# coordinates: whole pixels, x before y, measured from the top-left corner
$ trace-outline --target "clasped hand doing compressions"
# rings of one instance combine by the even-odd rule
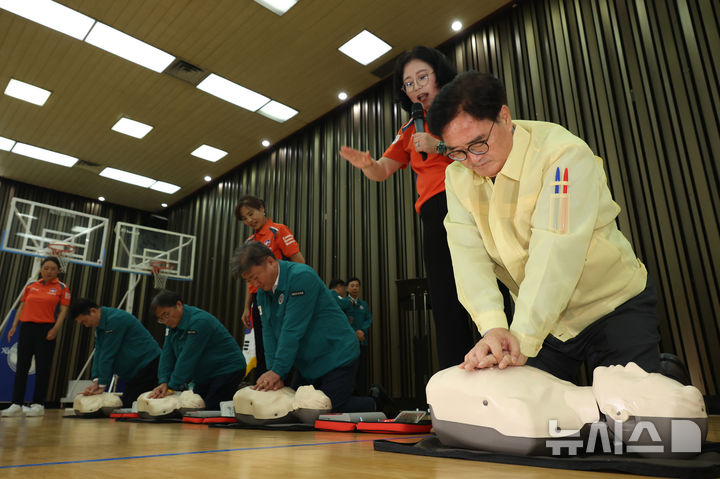
[[[520,348],[518,340],[507,329],[501,328],[493,328],[487,332],[479,342],[466,354],[464,362],[459,367],[467,370],[488,368],[496,365],[501,369],[511,366],[521,366],[526,363],[527,357],[520,352]]]

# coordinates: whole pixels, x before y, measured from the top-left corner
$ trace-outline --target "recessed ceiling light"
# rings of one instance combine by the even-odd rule
[[[260,94],[239,85],[215,74],[212,73],[196,86],[197,88],[210,94],[241,107],[254,112],[271,100]]]
[[[339,48],[340,51],[363,65],[367,65],[393,48],[388,44],[376,36],[366,30],[364,30]]]
[[[207,182],[209,182],[213,179],[209,176],[205,176],[204,179]]]
[[[451,29],[454,31],[459,31],[461,30],[463,26],[461,22],[457,20],[455,20],[451,25]]]
[[[167,203],[161,203],[161,207],[165,208],[169,205]]]
[[[51,92],[49,91],[21,81],[13,79],[11,79],[6,88],[4,93],[9,96],[32,103],[36,105],[43,106],[51,94]]]
[[[211,146],[203,144],[192,152],[191,151],[191,155],[195,156],[208,161],[215,162],[227,155],[227,152]]]
[[[338,98],[342,101],[346,100],[348,97],[347,93],[343,91],[338,94]]]
[[[80,40],[84,39],[95,22],[94,19],[53,1],[47,0],[0,0],[0,8],[47,27]]]
[[[139,122],[123,117],[110,129],[136,138],[141,139],[154,128],[152,126]]]
[[[107,167],[99,173],[100,176],[131,184],[142,187],[147,188],[156,182],[154,179],[146,177],[114,168]]]
[[[270,10],[280,16],[281,16],[285,13],[297,3],[297,0],[255,0],[255,2]]]
[[[103,202],[105,201],[105,197],[101,196],[99,196],[98,199],[99,201]]]
[[[267,147],[271,144],[269,140],[265,139],[261,141],[261,143],[263,147]]]
[[[113,28],[98,22],[92,28],[85,41],[97,47],[152,70],[156,72],[161,72],[176,59],[175,57],[155,47]]]
[[[298,111],[276,101],[272,100],[257,111],[264,116],[279,122],[284,122],[296,115]]]
[[[17,142],[13,147],[11,151],[17,154],[33,158],[39,160],[67,167],[72,167],[79,159],[74,157],[49,150],[26,144]]]
[[[164,182],[160,181],[156,181],[155,183],[150,186],[151,189],[165,193],[172,194],[176,192],[182,188],[179,186]]]
[[[7,138],[1,137],[0,138],[0,150],[9,151],[11,151],[12,148],[15,143],[15,141]]]

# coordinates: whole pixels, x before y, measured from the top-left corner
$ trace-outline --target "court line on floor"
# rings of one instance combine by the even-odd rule
[[[125,460],[188,455],[225,452],[231,452],[255,450],[274,449],[298,447],[306,447],[330,445],[369,442],[377,439],[362,439],[360,440],[340,441],[320,443],[292,444],[277,446],[265,446],[238,448],[210,450],[155,454],[149,455],[91,459],[85,460],[78,460],[25,464],[0,466],[0,470],[4,469],[28,467],[47,466],[101,462]],[[420,436],[407,436],[388,438],[382,438],[388,440],[411,439],[420,439],[429,436],[424,435]]]

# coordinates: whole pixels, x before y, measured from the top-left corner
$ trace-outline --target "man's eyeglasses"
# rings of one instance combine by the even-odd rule
[[[412,80],[403,80],[403,84],[401,88],[405,93],[408,93],[415,90],[416,88],[420,88],[428,84],[429,79],[430,75],[434,73],[433,71],[428,72],[422,71]]]
[[[446,153],[446,156],[451,159],[457,161],[465,161],[467,158],[468,152],[475,155],[483,155],[488,152],[489,148],[488,141],[495,123],[493,122],[486,138],[483,140],[476,141],[469,144],[466,149],[455,149]]]
[[[170,316],[170,312],[168,311],[161,313],[157,318],[157,320],[159,324],[163,324],[168,320]]]

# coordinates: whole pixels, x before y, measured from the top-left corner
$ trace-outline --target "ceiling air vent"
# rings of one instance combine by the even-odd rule
[[[74,168],[79,168],[84,170],[89,171],[95,174],[99,174],[106,166],[99,164],[83,160],[79,160],[79,161],[75,163]]]
[[[163,73],[167,74],[177,79],[187,82],[196,87],[209,73],[205,71],[201,68],[180,59],[178,59],[166,68]]]

